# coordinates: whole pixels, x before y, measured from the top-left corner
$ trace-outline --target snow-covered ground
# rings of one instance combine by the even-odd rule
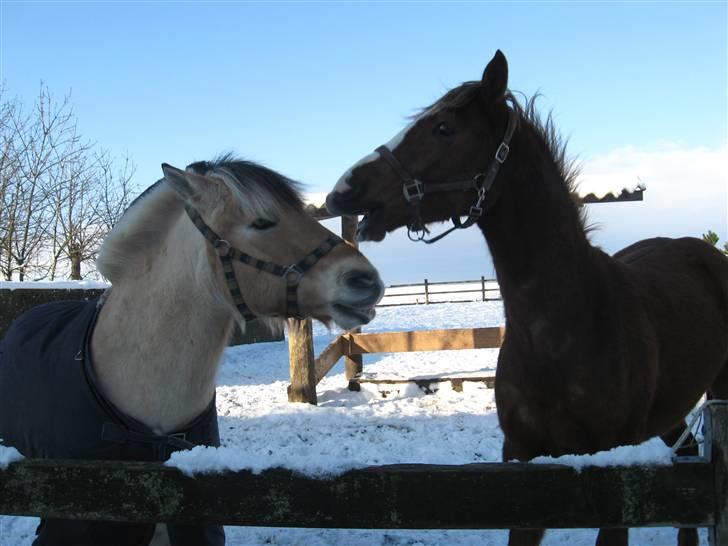
[[[319,406],[287,403],[288,357],[286,342],[239,346],[227,350],[218,381],[217,400],[223,448],[220,452],[177,456],[175,464],[187,468],[262,468],[281,465],[311,473],[332,472],[358,466],[404,462],[455,464],[499,461],[502,437],[496,418],[493,391],[478,383],[465,382],[463,392],[455,392],[444,382],[435,394],[426,395],[415,386],[392,387],[388,384],[386,397],[375,387],[364,387],[361,392],[348,392],[341,362],[318,386]],[[278,545],[325,546],[432,546],[446,544],[454,546],[499,546],[507,544],[507,531],[393,531],[227,527],[228,546]],[[441,375],[488,375],[495,372],[497,349],[365,355],[364,370],[380,377],[422,377]],[[500,301],[382,308],[365,332],[502,325],[504,321]],[[30,546],[36,518],[0,517],[0,546]],[[595,530],[554,530],[548,532],[543,545],[591,546],[595,539]],[[677,543],[674,529],[654,529],[631,530],[631,546],[671,546]],[[321,351],[337,335],[316,324],[314,331],[316,353]],[[656,458],[665,457],[658,440],[638,450],[652,460],[649,450],[657,452]],[[700,543],[708,544],[703,530]]]

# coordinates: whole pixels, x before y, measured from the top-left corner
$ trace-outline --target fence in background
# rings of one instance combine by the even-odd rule
[[[480,279],[472,280],[434,282],[424,279],[423,283],[405,284],[397,284],[386,287],[384,299],[377,305],[381,307],[416,304],[447,303],[478,301],[489,301],[500,300],[501,296],[497,279],[487,279],[482,275]]]

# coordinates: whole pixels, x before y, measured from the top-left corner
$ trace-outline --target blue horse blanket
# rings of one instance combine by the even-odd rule
[[[184,428],[169,435],[157,435],[142,423],[121,412],[106,399],[100,389],[91,364],[90,340],[100,308],[99,301],[56,302],[35,307],[15,320],[0,344],[0,438],[4,445],[16,447],[25,457],[117,460],[132,461],[164,461],[175,451],[196,445],[219,446],[220,442],[214,398],[205,411]],[[154,532],[155,525],[71,520],[42,519],[33,546],[147,546]],[[221,525],[167,525],[172,546],[222,546],[226,540]]]

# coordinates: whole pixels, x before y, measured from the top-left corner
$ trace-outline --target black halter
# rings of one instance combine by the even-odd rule
[[[500,167],[505,161],[510,150],[509,145],[517,124],[518,117],[515,108],[510,107],[508,124],[503,138],[487,171],[478,173],[469,179],[451,182],[435,183],[431,182],[425,183],[413,177],[401,164],[391,151],[384,144],[375,150],[392,168],[401,180],[404,198],[410,205],[411,218],[407,227],[409,240],[420,241],[430,244],[438,241],[457,229],[464,229],[473,225],[482,216],[487,195],[492,187]],[[453,227],[433,238],[425,239],[426,235],[430,233],[422,219],[420,209],[421,201],[427,193],[458,191],[465,191],[474,189],[479,193],[474,205],[470,207],[467,218],[463,223],[458,216],[451,216]]]
[[[302,319],[298,308],[297,295],[297,289],[303,277],[318,261],[329,253],[334,247],[343,242],[341,238],[333,234],[311,252],[298,262],[287,266],[283,266],[255,258],[235,248],[226,240],[219,237],[204,221],[198,212],[187,204],[185,210],[194,224],[202,234],[214,247],[223,267],[226,282],[236,308],[246,321],[256,318],[243,299],[242,294],[233,269],[233,261],[239,261],[258,270],[283,278],[286,283],[286,296],[287,303],[286,316]]]

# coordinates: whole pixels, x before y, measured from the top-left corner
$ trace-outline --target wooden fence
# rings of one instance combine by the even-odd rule
[[[505,331],[504,327],[473,328],[375,333],[348,332],[340,335],[323,351],[318,358],[314,358],[310,322],[291,320],[289,324],[289,341],[291,376],[291,385],[289,389],[289,401],[317,404],[316,386],[343,357],[347,359],[361,358],[363,354],[390,352],[405,352],[497,348],[501,346]],[[357,360],[356,365],[346,364],[346,375],[351,390],[358,390],[362,371],[361,360]],[[494,378],[490,376],[479,378],[438,378],[437,381],[452,381],[455,388],[465,380],[476,380],[483,381],[492,386]],[[307,323],[301,327],[300,322]]]
[[[333,478],[310,478],[285,469],[274,469],[258,474],[246,471],[186,476],[176,469],[153,463],[33,460],[17,462],[0,471],[0,514],[111,521],[201,523],[240,525],[330,528],[428,529],[559,528],[663,526],[691,526],[710,527],[710,546],[728,546],[728,402],[722,401],[706,407],[705,456],[682,459],[670,466],[588,467],[578,471],[567,466],[514,463],[494,463],[457,466],[405,465],[374,467],[352,471]]]
[[[474,280],[433,282],[425,278],[423,283],[405,284],[396,284],[386,287],[385,294],[378,307],[398,306],[416,304],[447,303],[477,301],[495,301],[501,299],[499,286],[496,279],[487,279],[482,275],[481,278]]]

